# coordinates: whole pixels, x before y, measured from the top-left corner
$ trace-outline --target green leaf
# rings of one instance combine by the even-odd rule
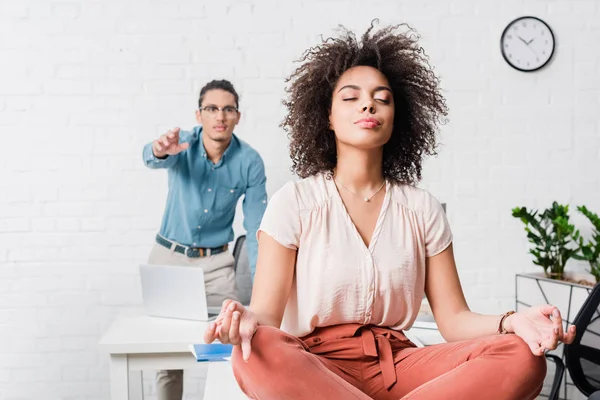
[[[533,246],[529,251],[534,258],[533,263],[542,267],[548,274],[548,268],[553,275],[562,275],[567,262],[570,258],[587,257],[580,248],[583,243],[579,230],[570,222],[569,205],[563,205],[554,201],[550,207],[541,212],[537,210],[529,210],[525,207],[516,207],[512,209],[512,216],[519,219],[525,225],[526,237]]]

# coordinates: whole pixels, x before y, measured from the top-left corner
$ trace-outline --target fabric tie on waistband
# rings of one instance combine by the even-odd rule
[[[406,341],[406,337],[402,333],[376,327],[366,326],[361,329],[360,333],[364,354],[370,356],[378,357],[384,384],[388,391],[396,383],[397,379],[392,348],[388,335],[391,335],[400,340]]]
[[[357,350],[361,356],[374,357],[378,358],[384,384],[388,391],[397,381],[394,360],[394,352],[404,347],[415,347],[402,332],[385,327],[380,327],[372,325],[346,324],[315,329],[310,335],[300,338],[311,353],[340,360],[354,360],[358,357]],[[340,343],[344,338],[354,343],[345,345]]]

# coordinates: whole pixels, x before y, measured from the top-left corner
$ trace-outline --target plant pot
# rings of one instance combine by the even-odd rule
[[[555,273],[551,272],[547,274],[544,275],[548,278],[552,280],[563,280],[564,276],[564,273]]]

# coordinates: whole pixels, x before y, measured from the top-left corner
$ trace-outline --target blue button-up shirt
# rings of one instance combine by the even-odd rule
[[[163,237],[188,246],[210,248],[218,247],[234,240],[234,234],[232,226],[238,200],[243,194],[244,227],[247,233],[247,248],[252,276],[254,276],[257,254],[257,243],[256,234],[267,205],[266,182],[264,163],[259,153],[235,135],[219,162],[215,164],[208,159],[202,140],[202,127],[198,126],[191,131],[180,131],[180,143],[189,142],[189,148],[176,155],[161,159],[155,157],[152,150],[152,143],[147,144],[143,150],[144,164],[150,168],[168,168],[168,195],[160,232]]]

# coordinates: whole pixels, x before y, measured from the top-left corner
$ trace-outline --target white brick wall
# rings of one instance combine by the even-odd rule
[[[282,118],[283,78],[293,70],[292,60],[339,23],[362,32],[374,16],[386,23],[407,21],[421,32],[424,46],[442,79],[451,112],[449,124],[444,127],[440,156],[427,162],[423,185],[448,204],[449,216],[455,235],[455,251],[467,298],[476,311],[497,312],[512,307],[514,273],[531,269],[522,227],[509,214],[517,204],[543,208],[553,200],[581,204],[600,211],[600,119],[597,114],[600,104],[600,6],[595,0],[420,1],[324,1],[228,0],[204,2],[196,0],[142,1],[123,0],[85,1],[0,0],[0,233],[0,399],[109,399],[107,356],[96,349],[99,338],[116,316],[137,311],[141,300],[136,268],[148,255],[163,209],[166,191],[164,172],[146,170],[141,163],[141,146],[171,126],[191,127],[198,90],[209,78],[230,78],[241,93],[242,121],[237,133],[264,154],[270,194],[290,178],[285,135],[278,126]],[[536,74],[513,71],[499,53],[499,36],[510,19],[529,14],[546,19],[556,34],[558,45],[553,64]],[[202,370],[187,375],[186,399],[200,399]],[[154,398],[152,373],[144,381],[148,399]],[[241,218],[237,218],[237,232],[241,234]]]

